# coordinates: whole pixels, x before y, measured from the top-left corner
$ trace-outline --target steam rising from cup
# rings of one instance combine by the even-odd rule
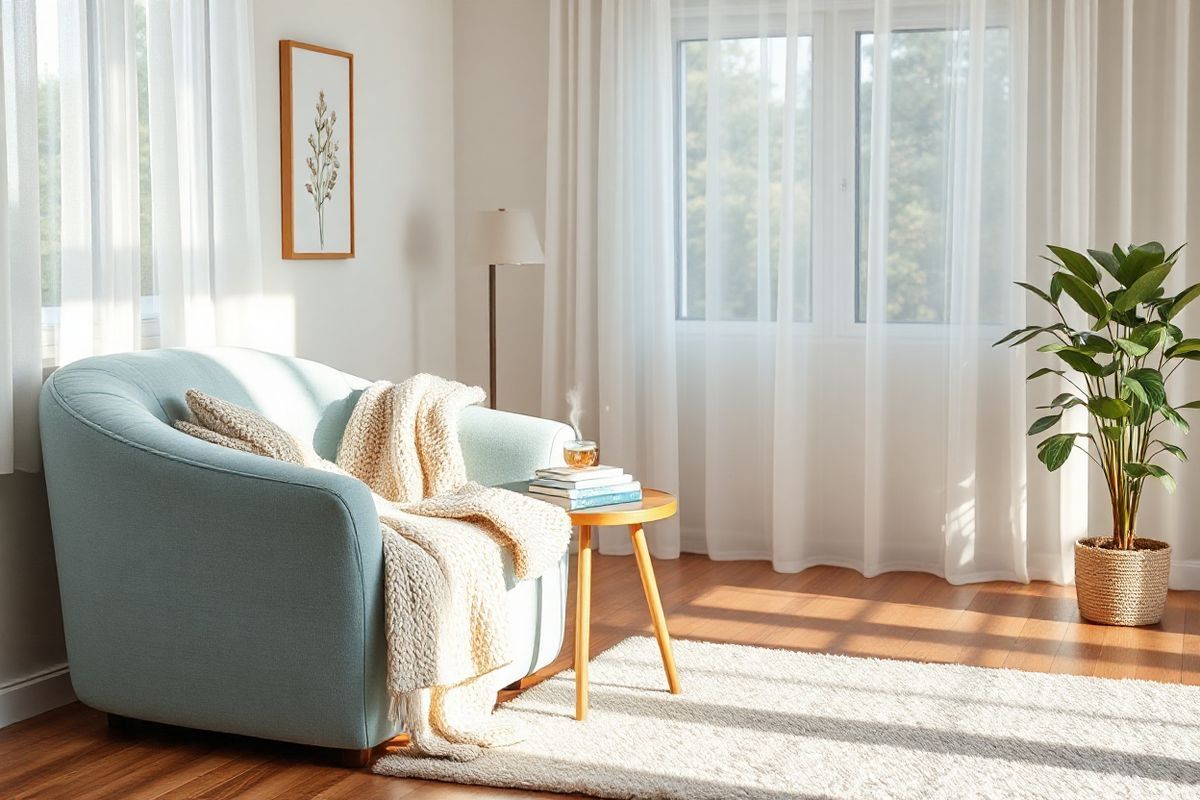
[[[581,392],[580,387],[577,385],[567,391],[566,398],[569,408],[569,422],[574,431],[577,440],[583,440],[580,425],[582,414]]]

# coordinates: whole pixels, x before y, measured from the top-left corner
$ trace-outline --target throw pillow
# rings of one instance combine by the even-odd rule
[[[316,466],[322,461],[316,452],[261,414],[194,389],[186,391],[186,403],[201,426],[220,435],[245,444],[251,452],[294,464]]]

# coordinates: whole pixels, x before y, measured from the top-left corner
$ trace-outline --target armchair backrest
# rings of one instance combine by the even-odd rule
[[[333,460],[345,426],[359,394],[369,382],[316,362],[241,348],[215,348],[206,350],[166,349],[101,356],[81,360],[56,371],[51,378],[55,388],[81,415],[116,433],[156,420],[167,423],[190,416],[184,399],[186,390],[194,388],[260,412],[303,441],[311,443],[320,456]]]

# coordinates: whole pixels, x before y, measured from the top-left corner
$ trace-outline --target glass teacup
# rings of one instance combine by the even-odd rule
[[[581,440],[574,440],[565,443],[563,453],[565,462],[568,466],[580,468],[592,466],[598,464],[598,449],[595,441]]]

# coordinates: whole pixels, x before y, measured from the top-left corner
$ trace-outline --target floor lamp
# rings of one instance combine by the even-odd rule
[[[538,237],[532,214],[528,211],[519,209],[509,210],[502,209],[477,212],[473,230],[472,254],[474,263],[487,263],[489,267],[488,287],[489,309],[489,406],[496,409],[497,378],[496,293],[496,270],[499,265],[519,265],[543,263],[544,256]]]

